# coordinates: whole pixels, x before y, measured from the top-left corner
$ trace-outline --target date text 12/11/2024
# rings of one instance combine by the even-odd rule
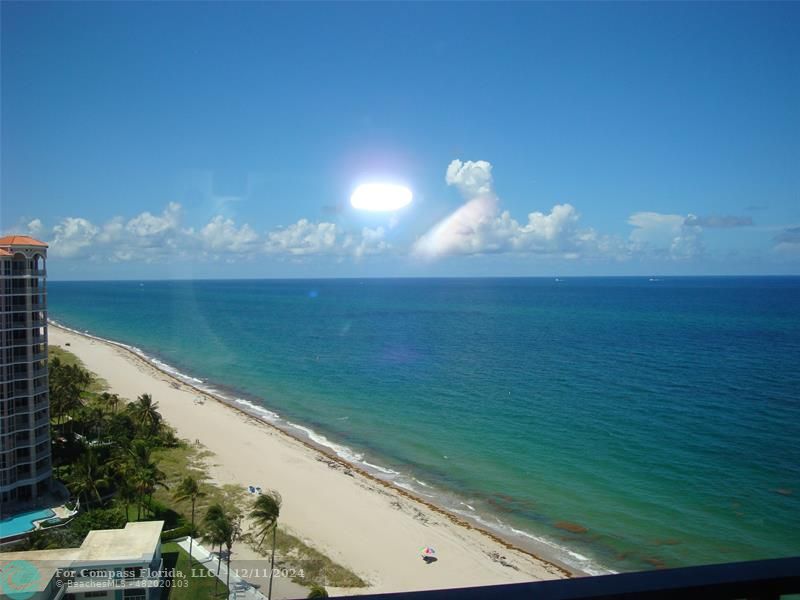
[[[286,568],[274,568],[270,570],[270,568],[239,568],[231,567],[230,571],[232,576],[236,576],[243,579],[260,578],[268,578],[271,571],[274,578],[305,578],[304,569]],[[207,570],[192,567],[190,576],[193,578],[208,577],[215,577],[215,575]]]

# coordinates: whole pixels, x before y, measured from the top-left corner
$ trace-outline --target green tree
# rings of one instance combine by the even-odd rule
[[[271,557],[271,563],[270,580],[268,598],[271,598],[272,582],[274,567],[277,527],[277,523],[282,503],[282,499],[279,493],[275,490],[271,490],[257,497],[250,515],[257,529],[257,533],[260,537],[258,546],[260,548],[267,534],[271,531],[273,535],[273,539]]]
[[[118,472],[117,485],[117,497],[124,503],[126,522],[127,522],[130,504],[138,499],[138,491],[135,482],[134,472],[130,465],[126,465]]]
[[[78,415],[79,424],[82,432],[85,436],[95,440],[100,439],[100,432],[105,430],[106,416],[101,406],[94,404],[82,408]]]
[[[82,405],[82,397],[88,389],[92,381],[91,373],[77,365],[66,365],[58,357],[54,357],[49,363],[48,376],[51,407],[58,423],[62,425],[66,417],[71,417]],[[70,424],[69,429],[73,430]]]
[[[153,400],[151,394],[142,394],[137,400],[129,405],[130,410],[134,421],[141,429],[149,435],[155,435],[158,431],[162,418],[158,410],[158,403]]]
[[[187,500],[191,500],[191,518],[192,534],[190,538],[189,558],[191,566],[192,552],[192,547],[195,525],[195,512],[196,502],[198,498],[205,496],[205,493],[201,491],[199,483],[193,476],[186,476],[175,491],[174,498],[179,501]]]
[[[112,394],[108,392],[103,392],[100,397],[100,401],[102,402],[103,406],[107,407],[112,415],[116,414],[120,404],[121,404],[121,400],[117,394]]]
[[[226,548],[227,558],[227,564],[226,587],[230,590],[230,565],[232,554],[232,547],[241,532],[240,527],[240,518],[236,515],[226,514],[222,520],[217,523]]]
[[[134,441],[128,452],[131,460],[132,474],[132,480],[138,493],[137,514],[137,520],[141,519],[141,510],[146,499],[151,500],[156,487],[168,488],[165,482],[167,477],[158,467],[151,457],[151,448],[147,441],[139,439]]]
[[[100,489],[108,487],[108,481],[104,467],[99,462],[96,453],[90,448],[82,454],[78,461],[74,464],[70,470],[68,484],[70,491],[87,504],[93,499],[100,501],[101,497]]]
[[[217,592],[218,578],[222,559],[221,554],[222,546],[225,542],[225,524],[227,517],[224,507],[219,503],[213,503],[207,510],[203,520],[204,528],[204,539],[208,541],[211,545],[212,554],[215,546],[219,546],[219,551],[218,566],[215,581],[215,597]]]
[[[259,542],[258,547],[260,548],[266,535],[276,527],[282,503],[282,499],[280,495],[277,491],[271,490],[259,496],[258,496],[249,515],[253,520],[254,524],[257,528],[257,534],[259,537]]]
[[[126,455],[130,449],[135,438],[136,426],[130,414],[126,412],[121,412],[111,416],[107,424],[105,432],[109,439],[113,440],[116,448],[121,455]]]

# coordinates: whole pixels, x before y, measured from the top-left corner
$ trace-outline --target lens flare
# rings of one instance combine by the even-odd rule
[[[353,207],[357,209],[362,210],[381,212],[397,210],[409,204],[412,200],[412,192],[406,187],[401,185],[382,183],[367,183],[357,187],[353,193],[350,200]]]

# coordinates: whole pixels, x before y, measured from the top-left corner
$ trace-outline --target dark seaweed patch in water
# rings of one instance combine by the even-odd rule
[[[644,561],[657,569],[663,569],[667,568],[667,564],[661,559],[654,557],[647,557],[643,559]]]
[[[553,525],[557,528],[565,530],[574,533],[582,534],[588,532],[587,528],[579,524],[567,521],[558,521]]]
[[[525,516],[531,519],[537,520],[541,520],[541,516],[536,510],[536,506],[535,502],[521,498],[517,498],[503,494],[494,494],[486,497],[486,502],[495,510],[502,513],[512,513]]]
[[[677,545],[681,543],[679,540],[672,538],[669,538],[665,539],[656,539],[654,543],[654,544],[658,546],[669,545]]]

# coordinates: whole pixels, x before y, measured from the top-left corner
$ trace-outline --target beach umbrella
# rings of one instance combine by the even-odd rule
[[[435,549],[429,546],[422,548],[420,552],[423,558],[428,557],[435,557],[436,553]]]

